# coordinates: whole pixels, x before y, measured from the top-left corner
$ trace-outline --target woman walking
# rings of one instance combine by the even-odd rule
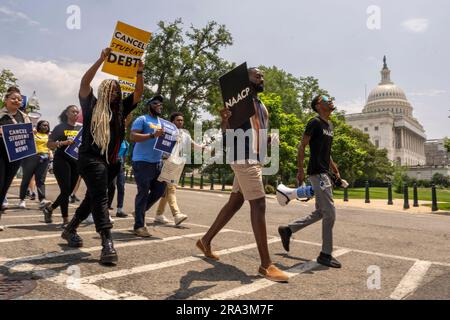
[[[48,121],[42,120],[37,123],[36,130],[34,137],[36,145],[37,154],[23,160],[22,164],[23,172],[23,176],[20,188],[20,199],[19,208],[26,209],[25,200],[27,189],[34,175],[35,178],[38,196],[40,203],[40,209],[44,208],[49,203],[46,199],[45,190],[45,182],[50,161],[53,159],[53,154],[47,145],[49,138],[50,126]]]
[[[79,175],[77,167],[77,161],[66,153],[65,150],[69,145],[73,144],[73,140],[81,129],[81,125],[76,122],[80,108],[74,105],[70,105],[59,115],[60,124],[56,126],[50,135],[47,144],[50,149],[55,150],[53,162],[53,171],[61,192],[53,204],[49,204],[43,208],[46,223],[52,223],[52,215],[54,210],[59,207],[63,218],[63,228],[69,221],[68,214],[69,202],[69,198],[78,180]]]
[[[4,125],[24,123],[31,123],[29,117],[24,113],[19,110],[22,104],[22,98],[20,90],[15,87],[10,87],[7,92],[4,98],[4,107],[0,109],[0,138],[3,139],[3,135],[2,126]],[[7,153],[4,143],[0,140],[0,204],[3,204],[9,188],[21,165],[21,161],[10,162]],[[0,232],[5,228],[0,226]],[[1,216],[2,211],[0,211],[0,220]]]

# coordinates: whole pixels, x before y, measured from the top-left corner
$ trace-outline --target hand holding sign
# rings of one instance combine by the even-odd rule
[[[111,52],[111,48],[107,47],[109,48],[106,48],[102,50],[100,59],[103,61],[107,59],[109,56]]]
[[[160,129],[157,129],[153,135],[155,138],[159,138],[161,136],[165,133],[163,128],[158,128]]]

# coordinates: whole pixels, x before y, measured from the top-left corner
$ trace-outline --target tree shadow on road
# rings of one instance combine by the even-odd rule
[[[165,299],[168,300],[184,300],[209,289],[217,285],[216,282],[225,281],[240,281],[241,284],[250,284],[255,279],[259,277],[255,276],[250,276],[235,266],[205,259],[204,261],[210,263],[213,267],[200,271],[190,271],[180,279],[180,288],[170,296]],[[215,282],[214,284],[191,287],[194,281],[211,282]]]

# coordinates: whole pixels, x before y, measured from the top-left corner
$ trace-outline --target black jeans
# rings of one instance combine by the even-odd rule
[[[52,208],[55,209],[60,205],[61,212],[63,217],[68,217],[69,198],[73,191],[75,187],[78,180],[79,175],[76,161],[67,159],[63,156],[55,155],[53,163],[53,171],[57,181],[60,189],[60,193],[58,197],[52,205]]]
[[[79,220],[84,221],[92,211],[92,213],[97,232],[107,229],[111,229],[112,225],[109,218],[108,203],[108,188],[118,173],[120,168],[120,164],[107,164],[105,160],[97,156],[84,154],[79,156],[78,164],[78,168],[81,176],[86,184],[87,190],[85,197],[75,213],[75,217]]]
[[[117,208],[123,208],[124,197],[125,187],[125,171],[124,164],[120,162],[120,166],[119,171],[116,177],[111,183],[108,189],[108,197],[109,201],[107,206],[111,209],[114,198],[115,192],[117,186]]]
[[[0,205],[2,204],[7,194],[9,188],[15,176],[21,165],[21,161],[9,162],[8,158],[6,154],[0,154]]]
[[[36,186],[37,188],[39,201],[43,201],[46,197],[45,192],[45,182],[47,174],[49,163],[49,157],[45,158],[38,154],[22,160],[22,164],[23,172],[23,176],[20,189],[20,200],[24,200],[26,196],[26,192],[33,175],[35,176]]]

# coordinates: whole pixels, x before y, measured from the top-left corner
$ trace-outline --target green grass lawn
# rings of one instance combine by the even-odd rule
[[[374,187],[370,189],[370,199],[387,199],[387,188],[380,188]],[[365,199],[365,188],[350,188],[348,192],[349,196],[349,199]],[[437,202],[446,202],[450,204],[450,189],[436,189],[437,193]],[[431,201],[431,188],[418,188],[418,199]],[[343,199],[343,189],[334,189],[334,195],[336,199]],[[393,189],[393,199],[403,199],[403,194],[397,193],[396,194]],[[413,198],[413,188],[409,188],[409,198],[412,202]]]

